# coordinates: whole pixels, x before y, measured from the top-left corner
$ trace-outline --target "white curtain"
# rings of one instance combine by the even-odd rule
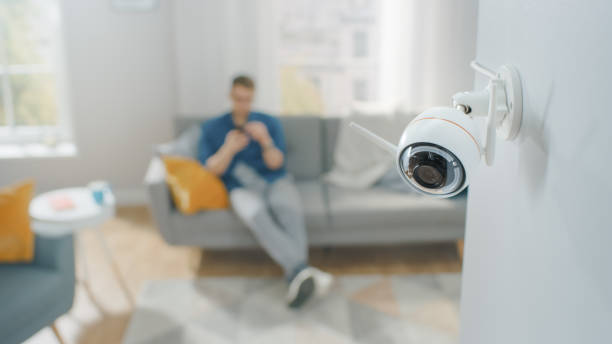
[[[221,112],[228,107],[227,94],[231,77],[239,73],[247,73],[254,76],[259,84],[256,105],[260,109],[275,113],[280,110],[279,62],[279,9],[281,0],[179,0],[174,3],[177,107],[179,114],[212,114]],[[468,65],[475,53],[477,0],[378,0],[380,30],[379,55],[380,66],[377,105],[386,109],[398,109],[404,112],[414,112],[433,105],[448,105],[452,93],[472,89],[473,75]]]
[[[264,111],[277,112],[279,103],[277,62],[275,54],[277,43],[278,0],[253,1],[249,0],[179,0],[174,3],[174,15],[175,29],[174,33],[175,47],[177,106],[179,114],[214,114],[225,110],[228,105],[228,94],[231,78],[240,73],[247,73],[258,81],[256,106]]]
[[[471,89],[473,84],[473,73],[469,67],[469,62],[475,57],[475,49],[477,18],[477,0],[382,0],[382,15],[381,70],[381,99],[383,103],[393,104],[402,112],[421,111],[427,107],[450,104],[450,98],[454,93]]]

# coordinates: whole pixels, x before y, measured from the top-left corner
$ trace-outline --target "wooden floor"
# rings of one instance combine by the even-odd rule
[[[381,247],[349,247],[327,248],[311,248],[309,255],[311,264],[324,270],[337,275],[348,274],[405,274],[451,272],[459,272],[461,268],[454,243],[440,243],[436,244],[404,245]],[[201,264],[198,271],[198,276],[220,276],[235,275],[258,276],[282,275],[281,269],[261,250],[236,250],[234,251],[208,251],[202,252]]]
[[[280,275],[281,271],[262,250],[204,251],[195,248],[175,247],[166,244],[153,226],[148,210],[144,207],[118,208],[117,217],[104,225],[102,229],[132,296],[135,300],[143,283],[148,280],[175,278],[193,278],[202,276],[263,276]],[[58,320],[56,324],[66,343],[120,343],[124,331],[129,321],[132,309],[104,256],[104,251],[94,232],[88,229],[78,236],[85,246],[88,270],[88,283],[77,282],[75,300],[72,310]],[[455,243],[439,243],[435,244],[417,244],[386,247],[315,248],[310,251],[311,264],[334,274],[368,274],[372,273],[397,274],[460,272],[461,265]],[[48,327],[25,343],[56,343],[53,332]],[[82,266],[77,259],[77,279],[83,279]]]

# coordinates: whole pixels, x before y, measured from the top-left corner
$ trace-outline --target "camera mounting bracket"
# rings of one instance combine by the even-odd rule
[[[486,128],[483,145],[483,154],[487,165],[492,165],[494,160],[495,145],[496,137],[509,141],[514,140],[518,134],[522,120],[522,90],[520,77],[517,70],[511,65],[502,65],[496,73],[492,71],[473,60],[470,66],[476,71],[490,79],[486,88],[479,91],[461,92],[453,95],[453,106],[470,116],[479,117],[486,117]]]

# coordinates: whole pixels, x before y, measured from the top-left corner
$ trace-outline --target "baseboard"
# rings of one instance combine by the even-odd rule
[[[135,187],[133,188],[114,188],[113,192],[115,196],[117,205],[120,206],[124,206],[147,205],[148,201],[145,188],[143,187]]]

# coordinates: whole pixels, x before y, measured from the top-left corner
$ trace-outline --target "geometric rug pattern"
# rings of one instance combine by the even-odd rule
[[[333,343],[401,343],[438,344],[457,343],[459,327],[460,274],[438,274],[430,275],[358,275],[337,277],[332,290],[326,297],[314,300],[299,310],[288,309],[285,302],[286,284],[279,278],[220,277],[189,280],[182,279],[151,281],[146,283],[141,293],[123,340],[124,344],[159,343]]]

